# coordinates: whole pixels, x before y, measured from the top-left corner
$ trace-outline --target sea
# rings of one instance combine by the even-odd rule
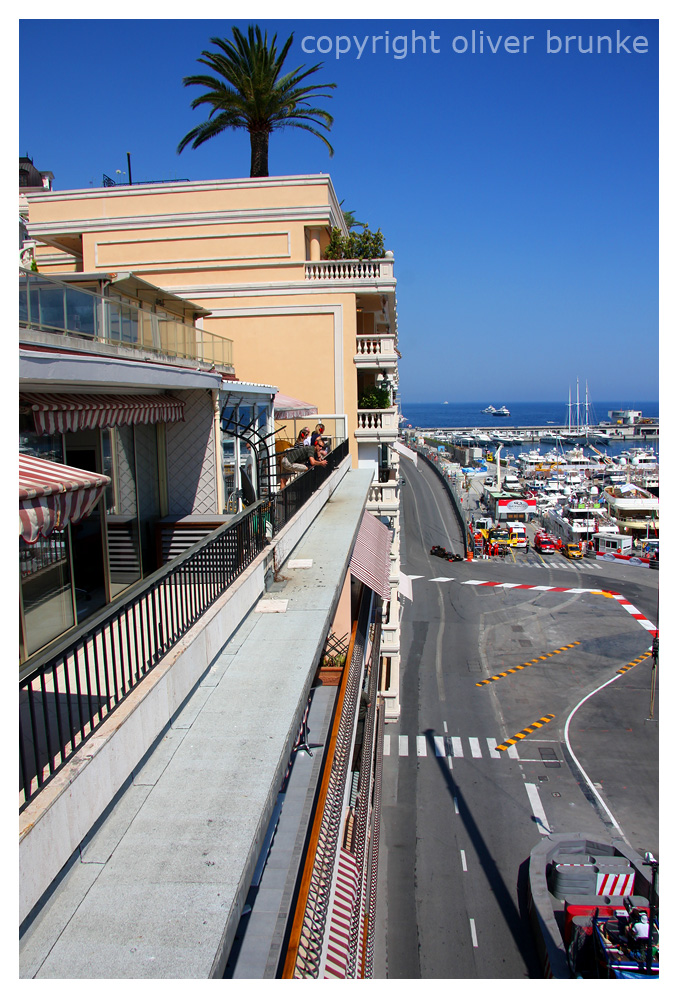
[[[455,428],[460,427],[477,428],[494,427],[500,429],[507,427],[542,426],[556,428],[568,426],[568,406],[565,402],[498,403],[483,401],[476,403],[441,402],[423,403],[410,403],[402,402],[401,411],[406,420],[403,426],[426,428]],[[659,418],[659,403],[647,401],[628,406],[617,402],[605,402],[589,405],[588,424],[593,425],[608,420],[608,410],[628,408],[642,412],[643,417]],[[510,417],[500,418],[481,412],[490,405],[498,408],[505,404],[510,411]],[[575,403],[572,407],[572,427],[576,421]],[[582,405],[580,423],[585,422]]]
[[[557,431],[568,426],[568,405],[560,402],[502,403],[484,401],[476,403],[443,402],[425,403],[407,403],[402,401],[401,412],[404,419],[400,428],[442,429],[465,428],[477,429],[492,428],[502,431],[507,428],[544,426]],[[591,427],[609,419],[608,410],[629,408],[642,412],[643,417],[659,418],[659,401],[644,401],[629,405],[618,402],[604,402],[588,406],[588,423]],[[641,445],[638,440],[595,445],[600,452],[614,458],[627,448]],[[489,404],[498,408],[506,404],[511,416],[499,418],[482,412]],[[527,450],[528,444],[505,448],[505,454],[516,455]],[[542,454],[550,450],[550,445],[532,445]],[[649,446],[658,455],[659,441],[649,442]],[[576,423],[576,408],[574,403],[572,407],[572,428]],[[585,423],[585,413],[582,405],[579,423]]]

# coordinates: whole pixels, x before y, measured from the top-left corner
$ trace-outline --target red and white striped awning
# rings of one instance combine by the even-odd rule
[[[20,393],[20,405],[28,408],[32,413],[37,433],[60,433],[91,429],[101,429],[119,426],[175,422],[184,420],[184,402],[169,395],[73,395]]]
[[[390,569],[390,550],[392,537],[389,529],[372,515],[365,511],[355,545],[350,564],[350,570],[352,574],[385,600],[390,600],[391,590],[389,581]]]
[[[274,397],[274,401],[273,406],[275,419],[282,420],[298,418],[305,418],[309,416],[318,414],[318,408],[317,406],[279,392]]]
[[[356,858],[347,850],[341,849],[331,916],[325,966],[323,974],[324,979],[343,979],[357,977],[354,968],[348,970],[349,940],[352,915],[357,898],[359,881]],[[360,967],[362,936],[360,931],[357,942],[358,946],[357,959]]]
[[[41,537],[46,537],[55,529],[64,529],[68,523],[78,523],[89,513],[99,500],[104,490],[111,480],[105,475],[71,467],[26,455],[19,454],[19,503],[20,535],[26,543],[33,544]]]

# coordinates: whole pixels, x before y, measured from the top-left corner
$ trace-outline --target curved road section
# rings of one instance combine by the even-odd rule
[[[542,978],[525,909],[527,857],[539,838],[552,832],[621,833],[637,851],[652,850],[658,857],[658,683],[652,700],[651,637],[638,618],[657,623],[658,575],[645,568],[591,561],[571,562],[558,555],[545,560],[532,551],[503,559],[450,563],[429,555],[432,544],[463,553],[462,539],[442,482],[423,464],[402,463],[402,570],[413,579],[413,600],[403,607],[401,719],[385,731],[378,913],[374,970],[375,978]],[[634,617],[610,592],[623,594],[639,613]]]

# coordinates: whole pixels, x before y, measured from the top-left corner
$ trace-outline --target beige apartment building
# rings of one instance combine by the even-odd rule
[[[28,211],[27,230],[39,272],[55,276],[74,273],[111,275],[113,281],[129,273],[171,294],[197,304],[205,313],[196,323],[233,342],[233,365],[241,381],[277,386],[280,392],[313,405],[333,437],[340,426],[346,426],[353,466],[374,470],[366,508],[392,529],[390,601],[385,604],[381,648],[381,689],[386,700],[386,720],[399,717],[399,471],[398,414],[395,399],[398,380],[396,285],[392,253],[376,260],[326,260],[323,256],[334,226],[346,236],[347,228],[329,175],[312,175],[133,185],[69,191],[39,190],[25,192]],[[365,394],[375,387],[387,388],[391,406],[365,409]],[[289,438],[303,423],[280,426],[280,436]]]

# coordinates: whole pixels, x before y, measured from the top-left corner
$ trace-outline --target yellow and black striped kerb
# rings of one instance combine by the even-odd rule
[[[621,668],[616,671],[618,674],[622,674],[636,665],[643,661],[651,655],[651,651],[647,651],[636,659],[630,662],[625,666]]]
[[[517,742],[525,738],[533,732],[547,724],[556,717],[553,713],[544,716],[507,740],[494,748],[498,751],[502,751],[506,750]]]
[[[517,672],[529,666],[546,660],[554,656],[580,645],[580,642],[575,642],[568,645],[556,649],[551,652],[533,659],[515,667],[502,672],[484,680],[476,683],[477,686],[483,686]]]

